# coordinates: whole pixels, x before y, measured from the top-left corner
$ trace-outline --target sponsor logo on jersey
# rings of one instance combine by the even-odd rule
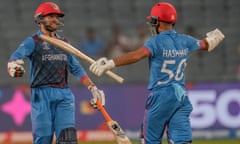
[[[65,54],[46,54],[42,55],[42,61],[67,61],[67,55]]]

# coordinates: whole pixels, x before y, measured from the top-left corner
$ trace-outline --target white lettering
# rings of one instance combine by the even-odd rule
[[[175,50],[170,50],[164,49],[163,52],[162,56],[165,57],[171,57],[169,58],[176,57],[183,57],[187,55],[188,53],[188,48],[186,48],[181,50],[177,50],[173,49]]]
[[[189,91],[189,97],[192,103],[193,107],[193,111],[191,115],[191,123],[193,128],[206,128],[212,125],[216,120],[216,116],[213,105],[210,103],[213,103],[215,101],[216,97],[216,92],[213,90],[209,90],[205,91]]]
[[[232,89],[222,92],[218,97],[215,90],[196,90],[188,91],[188,94],[191,102],[193,106],[193,111],[191,115],[191,120],[192,128],[198,128],[200,129],[209,128],[213,126],[217,123],[227,128],[239,128],[240,126],[240,90],[238,89]]]
[[[218,120],[225,126],[231,128],[239,127],[240,125],[240,110],[239,112],[240,104],[240,90],[229,90],[224,92],[223,92],[219,98],[217,103],[216,105],[218,117]],[[238,116],[237,113],[231,114],[229,111],[229,105],[231,102],[235,102],[236,109],[234,109],[238,112]]]
[[[64,54],[46,54],[42,56],[42,61],[67,61],[67,56]]]

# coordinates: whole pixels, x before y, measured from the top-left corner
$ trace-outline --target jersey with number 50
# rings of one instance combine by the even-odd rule
[[[180,34],[176,33],[177,32],[173,30],[169,30],[167,31],[161,32],[161,33],[153,37],[146,42],[144,46],[146,48],[150,51],[151,55],[149,58],[149,69],[150,75],[148,89],[151,89],[150,90],[155,88],[167,86],[172,84],[177,83],[183,86],[185,85],[185,78],[184,73],[190,54],[194,51],[198,50],[200,47],[199,40],[196,39],[190,36],[184,34]]]

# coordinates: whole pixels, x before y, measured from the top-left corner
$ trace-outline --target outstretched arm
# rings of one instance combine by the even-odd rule
[[[113,59],[108,60],[108,59],[104,57],[99,59],[89,67],[89,70],[93,73],[98,76],[100,76],[105,72],[108,70],[112,69],[112,68],[120,66],[127,65],[134,63],[135,63],[146,57],[150,56],[150,53],[148,49],[143,47],[136,50],[125,54],[119,57],[117,57]]]
[[[135,63],[146,57],[150,56],[150,53],[148,49],[143,47],[144,48],[140,48],[136,50],[125,54],[119,57],[114,58],[113,60],[114,62],[116,67],[124,65],[128,65],[134,63]]]

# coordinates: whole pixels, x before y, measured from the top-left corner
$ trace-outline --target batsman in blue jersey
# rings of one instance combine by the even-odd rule
[[[168,144],[190,144],[192,141],[192,137],[189,116],[192,110],[192,106],[187,96],[187,93],[185,89],[185,79],[184,74],[190,54],[195,51],[202,50],[206,50],[211,51],[224,39],[224,35],[218,29],[208,32],[205,39],[199,40],[190,36],[182,34],[178,34],[173,28],[177,20],[177,12],[172,4],[165,2],[161,2],[156,4],[152,7],[150,16],[147,17],[153,36],[140,48],[136,50],[116,58],[108,60],[105,58],[101,58],[91,65],[89,69],[98,76],[102,75],[106,71],[118,66],[121,66],[131,64],[145,58],[149,58],[149,70],[150,72],[148,88],[150,92],[146,101],[142,132],[144,139],[141,143],[152,144],[161,144],[162,138],[165,128],[167,128]]]
[[[58,39],[60,39],[67,42],[67,40],[56,33],[56,32],[62,24],[60,19],[65,15],[59,8],[57,4],[50,2],[44,2],[36,9],[34,17],[35,22],[40,26],[40,30],[31,36],[27,37],[20,45],[17,49],[11,56],[8,63],[8,72],[11,77],[22,77],[25,71],[23,66],[24,62],[23,59],[28,59],[30,64],[30,72],[31,96],[31,117],[33,138],[34,144],[52,144],[53,135],[56,134],[56,144],[77,144],[77,132],[75,126],[75,101],[74,96],[68,86],[68,72],[72,73],[78,80],[90,90],[93,96],[91,100],[92,105],[95,106],[96,100],[99,99],[104,106],[105,100],[104,92],[96,87],[76,58],[72,55],[64,51],[53,45],[41,40],[39,37],[40,34],[46,35]]]

